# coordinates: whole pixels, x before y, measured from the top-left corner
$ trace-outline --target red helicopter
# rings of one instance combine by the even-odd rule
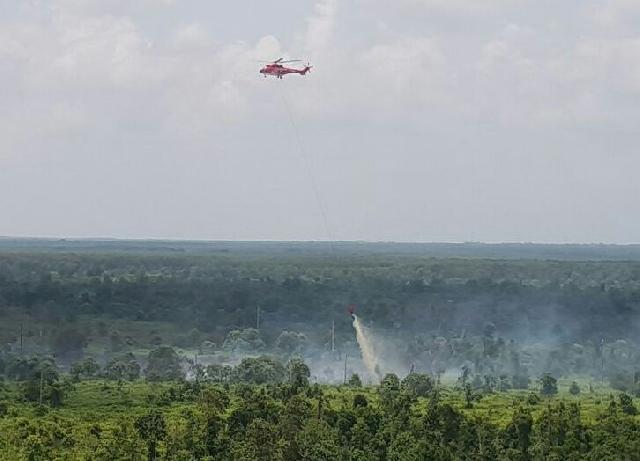
[[[280,58],[274,61],[260,61],[269,63],[266,65],[259,71],[265,78],[269,75],[273,76],[281,80],[285,74],[294,74],[306,75],[307,72],[309,72],[312,66],[308,64],[302,69],[289,68],[282,65],[286,63],[296,62],[300,62],[300,60],[283,60],[283,58]]]
[[[350,304],[347,309],[351,317],[355,320],[356,318],[355,312],[357,307],[356,304]]]

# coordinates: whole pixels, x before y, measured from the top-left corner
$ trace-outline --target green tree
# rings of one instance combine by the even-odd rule
[[[363,408],[368,406],[368,401],[366,397],[362,394],[355,394],[353,397],[353,402],[352,404],[353,408],[357,408],[361,407]]]
[[[284,442],[283,453],[282,453],[284,461],[299,461],[300,455],[297,438],[298,433],[312,414],[312,405],[304,396],[297,394],[287,400],[285,407],[279,422],[279,432],[282,436]]]
[[[531,449],[531,455],[533,459],[568,459],[583,456],[588,452],[590,443],[589,438],[580,420],[580,411],[578,406],[575,402],[567,405],[563,402],[546,405],[536,422],[534,438],[535,442]]]
[[[531,444],[531,439],[533,427],[533,419],[529,410],[521,407],[514,412],[510,425],[507,426],[506,433],[507,444],[515,450],[513,458],[518,460],[525,461],[529,459],[529,448]]]
[[[295,331],[283,330],[276,340],[275,346],[277,351],[285,356],[289,356],[302,353],[307,340],[305,335]]]
[[[23,459],[30,461],[43,461],[51,458],[50,450],[46,446],[46,442],[41,436],[34,434],[27,436],[25,441],[23,453]]]
[[[381,382],[378,389],[382,406],[386,411],[390,411],[393,405],[395,400],[400,392],[400,382],[397,376],[393,373],[389,373],[384,376]]]
[[[388,451],[388,461],[421,461],[425,459],[425,454],[420,442],[409,432],[403,432],[392,438]]]
[[[104,378],[112,380],[121,381],[129,380],[132,381],[139,378],[141,368],[134,355],[130,352],[112,358],[112,359],[107,363],[103,371]]]
[[[313,419],[308,421],[302,429],[297,435],[296,439],[300,456],[299,461],[331,461],[338,460],[340,455],[340,444],[336,433],[325,421]]]
[[[497,390],[500,392],[505,392],[512,388],[511,383],[508,376],[506,375],[500,375],[498,378]]]
[[[278,461],[282,460],[282,454],[281,449],[278,443],[279,439],[275,427],[270,423],[260,418],[257,418],[250,422],[245,431],[239,434],[237,438],[233,440],[231,449],[232,459],[236,460],[251,461]]]
[[[20,388],[25,399],[32,402],[47,403],[54,407],[58,407],[62,405],[64,396],[68,388],[59,381],[59,375],[55,363],[52,359],[42,359],[34,358],[27,361],[29,369],[27,373],[21,376],[20,383]]]
[[[623,413],[630,415],[634,415],[638,414],[637,408],[633,405],[633,401],[632,397],[627,394],[623,393],[619,397],[620,407]]]
[[[4,401],[0,401],[0,418],[1,418],[5,417],[8,413],[9,409],[8,403]]]
[[[205,419],[204,440],[205,450],[208,455],[215,458],[221,455],[228,449],[227,444],[227,440],[223,437],[223,433],[225,424],[223,416],[229,405],[230,401],[230,397],[225,391],[215,388],[205,388],[202,392],[200,399],[200,407]]]
[[[199,401],[203,411],[206,414],[223,414],[229,406],[230,400],[228,393],[220,389],[213,387],[209,387],[202,390]]]
[[[549,374],[544,374],[540,379],[541,388],[540,391],[541,395],[548,396],[556,395],[558,392],[557,381],[554,377]]]
[[[135,422],[135,427],[143,440],[147,443],[147,455],[148,461],[153,461],[157,459],[157,446],[158,442],[163,440],[166,436],[166,424],[163,414],[156,410],[152,410],[145,415],[138,417]]]
[[[227,383],[232,378],[233,369],[230,365],[211,364],[206,367],[206,380],[216,383]]]
[[[310,371],[309,367],[305,364],[303,360],[298,358],[294,358],[288,361],[286,368],[287,370],[288,379],[289,383],[295,386],[299,387],[303,387],[308,385],[310,375]]]
[[[168,421],[167,428],[167,436],[165,440],[165,445],[166,449],[163,458],[174,460],[184,460],[201,459],[206,455],[205,438],[202,429],[204,425],[204,421],[201,413],[197,412],[190,408],[182,408],[178,417]]]
[[[147,367],[145,371],[146,380],[151,381],[178,380],[184,378],[184,373],[181,366],[180,358],[173,348],[166,346],[162,346],[149,352],[147,362]]]
[[[250,329],[238,330],[233,330],[228,333],[221,348],[226,351],[239,352],[252,352],[264,350],[267,347],[261,337],[260,333],[257,329],[249,328]]]
[[[410,373],[402,382],[401,389],[411,394],[416,397],[427,397],[433,388],[433,381],[428,375],[424,374],[414,373]]]
[[[122,417],[115,420],[115,424],[103,430],[99,427],[95,427],[91,429],[92,436],[96,438],[96,444],[90,457],[99,461],[124,460],[141,460],[146,449],[145,444],[141,439],[135,426],[135,422],[134,418],[128,417]]]
[[[465,402],[465,406],[468,410],[469,409],[473,407],[473,403],[476,397],[472,386],[468,383],[466,383],[463,388],[464,392]]]
[[[100,367],[93,357],[88,357],[83,360],[72,365],[70,373],[76,380],[80,380],[82,378],[92,378],[98,375],[100,371]]]
[[[573,381],[570,386],[569,391],[570,394],[576,396],[580,394],[581,390],[577,382]]]
[[[362,383],[361,379],[357,373],[353,373],[347,382],[348,386],[358,388],[362,387]]]
[[[250,384],[273,384],[283,382],[286,375],[285,367],[280,362],[265,356],[254,358],[244,358],[241,362],[233,371],[232,377],[235,382]]]

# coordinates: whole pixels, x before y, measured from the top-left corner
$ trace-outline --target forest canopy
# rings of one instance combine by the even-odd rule
[[[637,459],[640,427],[634,398],[640,396],[640,350],[636,342],[640,304],[640,261],[620,257],[620,248],[527,247],[520,259],[515,248],[479,248],[474,256],[472,247],[425,247],[414,253],[400,246],[346,246],[324,252],[310,244],[170,244],[74,244],[70,242],[11,245],[4,240],[0,256],[0,450],[12,459],[48,459],[91,456],[100,459],[316,460],[517,459]],[[355,312],[375,363],[368,363],[350,313]],[[612,258],[583,259],[589,251]],[[485,258],[487,251],[506,256]],[[549,260],[548,252],[562,256]]]

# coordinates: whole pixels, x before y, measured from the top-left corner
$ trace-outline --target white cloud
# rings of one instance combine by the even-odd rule
[[[311,17],[307,19],[308,24],[305,36],[305,51],[311,56],[315,58],[319,58],[330,44],[335,25],[336,18],[338,11],[338,0],[318,0],[314,5],[314,13]]]
[[[586,39],[579,42],[576,49],[576,57],[583,62],[582,70],[583,78],[595,81],[607,88],[627,93],[640,93],[640,37],[638,38],[616,39]]]
[[[630,26],[633,31],[635,26],[640,18],[640,4],[635,0],[608,0],[604,1],[593,1],[585,2],[585,17],[589,19],[593,25],[610,29],[618,29],[619,32],[626,31]]]
[[[579,35],[508,20],[491,36],[468,34],[463,41],[434,31],[427,35],[408,34],[387,20],[381,36],[366,47],[341,47],[344,37],[336,38],[338,20],[348,25],[350,10],[336,0],[317,0],[299,42],[289,48],[302,49],[317,59],[313,74],[302,83],[288,80],[296,111],[316,117],[346,117],[377,112],[391,118],[403,114],[408,118],[415,109],[435,108],[453,117],[488,117],[500,123],[555,123],[560,117],[565,123],[602,120],[610,93],[637,93],[640,89],[640,41],[634,38],[613,38]],[[23,97],[51,107],[74,107],[66,110],[104,119],[93,110],[108,99],[123,101],[118,117],[153,117],[160,126],[175,123],[178,127],[205,130],[211,121],[232,122],[257,111],[251,104],[261,103],[263,83],[257,80],[257,60],[287,55],[286,48],[275,36],[265,36],[253,43],[218,43],[210,30],[198,21],[178,26],[166,38],[148,36],[132,17],[107,13],[127,8],[126,2],[55,0],[49,21],[5,25],[0,28],[0,54],[12,65],[5,78],[18,79],[25,90]],[[417,7],[446,8],[460,15],[467,8],[482,8],[485,13],[499,17],[508,2],[483,2],[427,0],[402,0]],[[634,9],[633,3],[616,0],[600,8],[612,17]],[[132,101],[162,110],[149,114],[131,108]],[[384,18],[388,7],[374,2],[369,13]],[[15,106],[4,107],[5,118],[10,118]],[[144,1],[165,9],[164,2]],[[369,33],[380,31],[376,20]],[[55,113],[46,107],[41,107],[41,114]],[[584,9],[593,13],[593,4]]]
[[[105,203],[111,203],[110,193],[119,194],[125,204],[131,195],[142,197],[155,185],[179,215],[213,227],[197,235],[213,237],[215,229],[248,228],[247,214],[268,220],[276,213],[285,227],[292,214],[303,216],[310,206],[304,194],[294,198],[300,207],[291,212],[291,191],[304,189],[304,174],[293,174],[295,154],[282,96],[291,104],[304,140],[326,178],[324,184],[335,200],[326,207],[346,220],[361,215],[363,222],[344,225],[365,233],[380,226],[367,216],[378,216],[389,227],[360,237],[389,236],[422,236],[432,217],[446,224],[451,209],[459,208],[452,220],[469,215],[480,220],[528,205],[541,210],[566,191],[560,173],[542,196],[517,182],[522,152],[538,150],[530,186],[556,166],[554,155],[566,155],[572,171],[595,176],[620,132],[636,133],[640,110],[640,41],[637,2],[628,0],[558,2],[552,11],[533,1],[417,0],[341,2],[337,0],[316,0],[309,9],[291,1],[284,21],[278,8],[260,7],[261,16],[229,26],[228,17],[244,17],[246,5],[215,5],[205,0],[183,2],[160,0],[51,0],[23,3],[0,21],[0,88],[4,88],[0,117],[0,157],[27,172],[39,159],[60,158],[59,180],[54,185],[69,183],[76,164],[86,158],[84,168],[96,168],[102,185],[95,195]],[[308,77],[291,76],[281,81],[259,77],[257,60],[280,57],[309,58],[315,67]],[[0,194],[21,190],[21,175],[0,167]],[[627,174],[640,166],[630,157],[624,165],[606,163],[608,178]],[[198,212],[210,209],[213,217],[196,216],[180,203],[198,198]],[[23,214],[0,202],[0,212],[19,223]],[[224,209],[229,190],[247,210]],[[509,235],[506,218],[484,228]],[[563,144],[545,140],[553,132],[567,133]],[[585,134],[602,137],[605,148],[584,140]],[[636,143],[622,139],[618,150],[629,153]],[[573,200],[589,193],[578,180]],[[420,197],[438,195],[439,205],[426,204]],[[70,187],[68,196],[81,203],[84,196]],[[316,229],[318,223],[311,218],[297,228]],[[503,195],[503,189],[515,190],[518,204]],[[263,237],[295,236],[276,229]],[[130,176],[129,190],[121,187],[121,173]],[[117,223],[118,206],[112,205],[111,221]],[[637,226],[629,226],[625,235],[637,235]],[[148,210],[148,204],[140,198],[138,211]],[[618,192],[630,187],[617,180]],[[562,205],[551,210],[563,217]],[[262,205],[251,209],[258,196]],[[33,228],[40,222],[34,211]],[[139,163],[124,168],[134,158]],[[42,181],[51,177],[44,169]]]
[[[88,3],[72,0],[58,0],[47,21],[24,24],[0,25],[0,55],[9,69],[2,77],[8,85],[20,85],[20,98],[0,108],[0,119],[7,121],[0,130],[13,146],[41,134],[58,132],[77,125],[82,117],[84,125],[97,127],[114,123],[128,125],[144,124],[166,129],[203,131],[214,122],[227,122],[235,120],[247,111],[247,101],[258,74],[255,60],[283,54],[278,40],[271,36],[263,37],[254,44],[238,43],[216,43],[202,24],[194,23],[178,27],[169,40],[155,41],[146,36],[130,17],[103,14],[104,4],[98,2]],[[23,113],[26,107],[37,114],[26,121]],[[3,150],[16,152],[5,140]]]
[[[393,3],[397,5],[430,10],[436,10],[445,11],[456,14],[470,15],[485,14],[491,14],[501,10],[521,7],[527,3],[527,0],[397,0]]]
[[[446,97],[447,89],[445,85],[447,77],[445,69],[445,58],[436,42],[432,39],[419,37],[406,37],[389,44],[377,45],[368,50],[362,57],[363,68],[361,75],[365,76],[368,83],[368,99],[373,103],[384,101],[386,107],[390,104],[401,105],[416,102],[432,102]]]

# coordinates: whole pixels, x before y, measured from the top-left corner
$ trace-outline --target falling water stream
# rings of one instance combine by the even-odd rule
[[[356,315],[352,313],[353,321],[353,326],[356,331],[356,336],[357,342],[360,348],[364,363],[371,376],[380,379],[380,374],[374,349],[369,337],[368,336],[365,329]]]

